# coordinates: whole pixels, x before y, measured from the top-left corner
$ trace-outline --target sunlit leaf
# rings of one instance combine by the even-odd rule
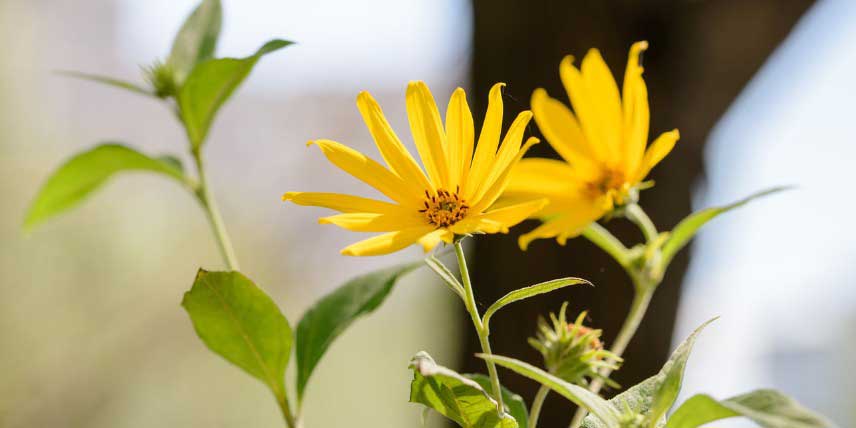
[[[105,76],[94,74],[75,71],[59,71],[56,73],[66,76],[94,82],[111,86],[133,92],[139,94],[149,96],[154,98],[158,98],[154,91],[148,88],[143,87],[133,83]]]
[[[122,145],[109,143],[103,144],[74,156],[56,170],[43,185],[32,204],[24,222],[24,230],[29,230],[47,219],[73,207],[79,203],[116,173],[126,171],[150,171],[162,174],[185,184],[187,183],[176,158],[153,158]]]
[[[203,144],[214,118],[219,109],[249,74],[255,65],[262,56],[288,46],[293,42],[282,40],[273,40],[268,42],[253,55],[245,58],[226,58],[210,59],[198,64],[189,75],[179,91],[178,100],[181,116],[189,138],[194,148],[198,148]]]
[[[279,397],[285,394],[284,377],[292,345],[292,331],[287,320],[269,296],[249,279],[238,272],[210,272],[200,269],[190,291],[185,293],[182,305],[187,311],[198,335],[211,350],[263,382]]]
[[[579,278],[568,277],[544,282],[534,285],[512,291],[499,299],[488,308],[484,315],[484,324],[488,325],[491,317],[499,310],[507,305],[524,299],[553,291],[562,288],[573,285],[582,284],[592,285],[589,281]]]
[[[518,427],[524,428],[528,426],[528,409],[525,402],[521,396],[515,393],[502,386],[502,396],[506,411],[517,421]],[[475,381],[486,391],[492,391],[492,385],[489,376],[479,373],[474,374],[463,374],[467,378]]]
[[[822,428],[834,426],[831,422],[809,410],[805,408],[791,398],[775,390],[757,390],[752,392],[719,401],[708,395],[703,394],[695,395],[682,404],[667,421],[666,428],[695,428],[714,421],[731,417],[741,416],[751,420],[764,428]]]
[[[776,187],[756,193],[734,203],[719,207],[713,207],[701,210],[688,216],[684,219],[670,232],[667,241],[663,244],[661,255],[662,255],[661,266],[664,271],[673,258],[694,236],[702,226],[720,214],[739,207],[755,199],[785,190],[789,190],[789,187]]]
[[[420,352],[411,360],[410,367],[414,372],[414,378],[411,384],[411,392],[410,401],[427,406],[455,422],[463,428],[518,428],[518,421],[509,414],[499,414],[496,403],[479,383],[445,367],[437,365],[431,357],[425,352]]]
[[[358,318],[374,311],[382,304],[400,277],[420,266],[421,263],[410,263],[377,271],[354,278],[317,302],[305,313],[298,324],[296,333],[297,385],[298,398],[302,400],[307,383],[315,367],[334,340],[340,335]]]
[[[203,0],[185,21],[175,38],[167,62],[174,75],[176,83],[180,86],[196,65],[214,56],[221,27],[222,17],[222,8],[219,0]]]
[[[618,416],[619,412],[604,399],[582,387],[567,382],[541,369],[524,362],[511,358],[501,356],[478,354],[479,357],[492,362],[538,382],[544,385],[574,403],[590,412],[592,417],[598,418],[606,428],[619,428]]]

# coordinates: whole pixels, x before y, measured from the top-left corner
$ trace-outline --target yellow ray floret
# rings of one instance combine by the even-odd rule
[[[319,148],[331,163],[385,195],[390,202],[343,194],[310,192],[287,192],[282,199],[300,205],[329,208],[340,213],[318,219],[321,224],[333,224],[350,231],[382,233],[351,245],[342,250],[342,254],[356,256],[382,255],[397,251],[418,242],[427,253],[441,242],[452,242],[455,236],[478,233],[507,233],[508,229],[544,208],[548,200],[542,197],[523,198],[518,202],[497,207],[493,206],[509,184],[513,168],[532,145],[539,141],[535,138],[524,139],[524,132],[533,115],[528,110],[519,114],[500,144],[503,111],[501,82],[490,90],[487,114],[476,145],[473,119],[463,89],[454,90],[447,108],[444,126],[432,94],[423,82],[410,82],[406,94],[406,108],[413,138],[424,171],[394,132],[377,103],[367,91],[357,96],[357,106],[384,161],[385,166],[346,146],[330,140],[314,140],[308,144]]]
[[[631,46],[621,94],[615,79],[598,51],[594,48],[587,53],[579,69],[573,65],[573,58],[569,56],[560,63],[560,78],[567,92],[573,111],[560,101],[550,97],[544,89],[536,89],[532,95],[531,103],[536,123],[547,140],[564,161],[534,158],[521,160],[511,173],[511,181],[504,194],[511,200],[545,197],[550,203],[535,215],[542,219],[543,225],[520,237],[519,244],[524,249],[536,238],[556,238],[562,245],[568,238],[576,236],[587,226],[618,206],[634,201],[640,184],[655,165],[671,151],[679,137],[677,129],[661,134],[646,150],[649,128],[649,111],[647,90],[639,57],[648,45],[643,41]]]

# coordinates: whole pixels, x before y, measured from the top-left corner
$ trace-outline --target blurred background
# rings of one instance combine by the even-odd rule
[[[338,256],[338,250],[360,236],[314,223],[324,211],[283,205],[278,197],[286,190],[369,192],[303,145],[309,138],[332,138],[368,153],[376,153],[353,102],[359,90],[371,90],[402,137],[407,136],[403,93],[408,80],[425,79],[443,105],[455,86],[467,87],[473,112],[480,117],[492,82],[507,81],[506,116],[525,108],[535,86],[559,93],[558,62],[567,53],[581,57],[589,47],[600,47],[611,68],[621,75],[630,43],[645,38],[652,46],[644,58],[652,108],[652,133],[679,127],[683,139],[654,173],[658,186],[643,193],[642,203],[662,230],[668,229],[691,210],[728,202],[772,185],[793,184],[797,189],[747,206],[711,223],[669,272],[617,378],[627,386],[656,372],[674,345],[704,319],[722,317],[704,333],[689,364],[685,395],[706,391],[722,398],[759,387],[777,387],[844,426],[856,425],[856,375],[847,369],[856,361],[856,272],[850,170],[856,157],[852,111],[856,3],[849,0],[560,1],[487,0],[224,1],[225,19],[218,55],[243,57],[274,36],[300,43],[263,59],[231,102],[221,111],[206,149],[212,182],[245,272],[271,294],[294,324],[309,304],[355,274],[420,255],[416,248],[392,256],[357,259]],[[166,55],[173,36],[196,0],[91,0],[87,2],[0,0],[0,33],[7,42],[0,71],[0,290],[0,427],[279,426],[276,405],[262,385],[205,350],[178,304],[199,266],[215,269],[221,264],[200,208],[182,189],[159,177],[133,173],[115,179],[80,207],[24,236],[19,228],[29,203],[46,176],[68,157],[101,141],[121,141],[149,154],[175,153],[187,160],[183,132],[163,105],[115,89],[57,76],[54,70],[78,70],[140,81],[140,67]],[[471,356],[476,344],[459,304],[425,272],[409,276],[376,314],[355,324],[323,359],[307,391],[306,426],[418,426],[422,409],[406,400],[411,375],[406,363],[417,350],[427,350],[441,363],[463,371],[482,369]],[[477,240],[471,250],[480,305],[529,282],[567,275],[589,277],[597,289],[565,291],[511,307],[494,323],[495,352],[535,360],[524,340],[533,333],[537,317],[570,300],[574,310],[590,309],[592,322],[614,335],[629,303],[630,284],[615,264],[582,239],[563,246],[540,240],[525,255],[515,248],[515,233]],[[572,408],[554,395],[548,399],[544,426],[565,426]],[[529,398],[536,386],[506,372],[506,385]],[[617,221],[608,226],[628,242],[640,239],[629,226]],[[535,154],[551,155],[545,144]]]

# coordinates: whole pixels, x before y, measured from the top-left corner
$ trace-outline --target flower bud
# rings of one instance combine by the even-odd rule
[[[172,67],[169,64],[158,61],[151,66],[143,68],[145,75],[154,90],[156,96],[160,98],[167,98],[177,95],[177,85]]]
[[[582,312],[573,323],[568,323],[566,317],[567,302],[562,305],[558,316],[551,312],[549,324],[542,316],[538,322],[538,331],[535,338],[530,338],[528,343],[542,354],[546,369],[552,374],[566,381],[579,385],[587,385],[590,380],[596,378],[602,378],[609,386],[617,387],[616,383],[600,375],[600,369],[604,368],[617,369],[622,359],[604,349],[600,337],[603,331],[585,326],[582,323],[588,312]]]

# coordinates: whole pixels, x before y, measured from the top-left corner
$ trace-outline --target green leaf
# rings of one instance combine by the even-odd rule
[[[448,286],[450,290],[460,297],[461,299],[465,299],[465,292],[463,287],[457,279],[441,261],[432,255],[424,259],[424,262],[436,275],[442,279],[444,283]]]
[[[484,314],[483,323],[489,326],[489,321],[493,314],[508,304],[516,302],[524,299],[553,291],[565,287],[573,285],[582,284],[592,285],[589,281],[579,278],[568,277],[549,281],[512,291],[499,299],[488,308]]]
[[[259,59],[263,56],[292,44],[292,42],[281,40],[272,40],[260,48],[254,55],[242,59],[230,58],[209,59],[197,65],[189,75],[179,91],[178,100],[181,116],[193,148],[197,149],[203,144],[217,111],[249,74]]]
[[[105,76],[75,71],[64,71],[62,70],[57,72],[58,74],[79,79],[91,81],[126,90],[139,94],[149,96],[155,98],[159,98],[152,90],[145,88],[133,83]]]
[[[222,8],[219,0],[203,0],[185,21],[175,38],[172,47],[167,63],[173,72],[176,82],[180,86],[196,65],[213,57],[215,52],[220,32],[222,19]]]
[[[609,402],[615,410],[622,413],[629,410],[634,413],[643,415],[660,414],[650,419],[651,423],[658,424],[662,422],[664,413],[659,409],[666,407],[666,411],[671,407],[680,388],[684,369],[690,352],[698,335],[705,327],[717,318],[714,318],[706,322],[699,327],[686,339],[678,347],[672,354],[659,373],[645,380],[610,399]],[[584,419],[583,428],[602,428],[606,426],[595,418],[589,416]]]
[[[483,388],[479,383],[447,368],[437,365],[431,357],[425,352],[420,352],[411,359],[410,367],[414,372],[414,378],[411,384],[411,391],[410,402],[423,404],[454,421],[463,428],[518,428],[518,423],[515,418],[507,414],[500,415],[497,410],[497,404]]]
[[[525,402],[521,396],[513,392],[502,386],[502,397],[506,408],[506,412],[512,416],[516,420],[518,427],[525,428],[528,426],[528,409]],[[481,386],[483,390],[488,391],[492,389],[492,385],[489,376],[479,373],[474,374],[464,374],[463,376],[476,382]]]
[[[791,398],[775,390],[758,390],[720,401],[708,395],[703,394],[695,395],[682,404],[669,419],[666,428],[695,428],[710,422],[726,418],[740,416],[746,417],[764,428],[814,428],[833,427],[833,423],[805,408]]]
[[[332,342],[348,328],[358,317],[371,313],[382,304],[400,277],[420,266],[421,263],[417,262],[397,266],[377,271],[354,278],[313,305],[304,315],[297,327],[296,349],[297,369],[297,385],[298,399],[302,400],[306,385],[314,369]]]
[[[739,207],[755,199],[775,193],[790,189],[790,187],[775,187],[754,194],[734,203],[719,207],[713,207],[701,210],[688,216],[684,219],[669,233],[669,237],[663,245],[661,252],[661,271],[664,271],[674,257],[693,237],[702,226],[720,214]]]
[[[199,336],[209,349],[263,382],[279,397],[285,396],[284,377],[292,345],[292,331],[287,320],[270,297],[250,280],[239,272],[210,272],[200,269],[190,291],[185,293],[182,304],[188,313]]]
[[[527,363],[511,358],[494,355],[478,354],[480,358],[493,362],[498,365],[509,369],[519,374],[541,383],[574,403],[590,412],[593,416],[601,420],[606,428],[619,428],[618,418],[619,412],[604,399],[582,387],[572,384]]]
[[[189,184],[180,167],[175,166],[177,159],[167,160],[160,158],[152,158],[123,145],[107,143],[81,153],[71,158],[54,172],[43,185],[30,207],[24,222],[24,229],[29,230],[45,220],[75,206],[115,174],[124,171],[150,171],[163,174],[185,185]]]

